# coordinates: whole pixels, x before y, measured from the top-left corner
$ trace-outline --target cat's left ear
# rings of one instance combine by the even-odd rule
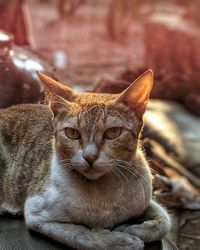
[[[37,74],[39,78],[43,83],[46,88],[53,94],[55,94],[63,98],[68,101],[72,101],[73,100],[75,96],[75,92],[70,88],[62,84],[50,77],[42,73],[37,71]]]
[[[142,118],[146,108],[148,102],[154,79],[152,70],[149,70],[144,73],[131,84],[128,88],[124,90],[116,100],[116,102],[119,102],[124,104],[132,109],[139,118]]]

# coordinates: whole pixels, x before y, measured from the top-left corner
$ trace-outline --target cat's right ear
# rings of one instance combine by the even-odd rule
[[[72,104],[61,97],[56,95],[52,93],[50,93],[48,94],[49,98],[48,97],[49,101],[49,106],[55,118],[59,112],[60,114],[64,112],[68,111],[71,105],[69,104]]]
[[[37,71],[37,74],[39,78],[43,83],[46,89],[51,93],[61,97],[68,101],[73,101],[73,100],[75,96],[75,92],[70,88],[62,84],[48,76],[42,73]]]
[[[145,72],[139,77],[126,89],[120,94],[116,101],[119,103],[122,103],[130,107],[130,109],[134,111],[136,116],[138,116],[138,118],[142,118],[146,108],[148,102],[154,79],[153,78],[153,74],[152,70],[148,70]]]

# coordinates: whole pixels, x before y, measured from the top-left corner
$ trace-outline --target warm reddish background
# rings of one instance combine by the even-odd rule
[[[73,16],[67,16],[61,17],[56,7],[56,2],[42,1],[35,4],[35,1],[28,0],[28,6],[31,22],[29,22],[29,27],[34,39],[34,45],[36,49],[54,63],[55,59],[55,54],[58,49],[64,52],[67,62],[63,69],[57,70],[60,79],[74,84],[88,90],[93,89],[99,82],[103,78],[109,79],[108,83],[117,77],[129,82],[134,80],[138,73],[150,67],[154,69],[156,79],[152,95],[152,97],[176,100],[183,103],[194,113],[200,114],[200,43],[199,20],[194,18],[194,6],[183,1],[182,5],[172,4],[168,1],[164,1],[166,6],[160,5],[156,8],[148,4],[141,8],[137,18],[127,19],[130,23],[125,33],[111,39],[108,20],[111,1],[87,1],[77,10]],[[121,13],[121,17],[117,16],[113,19],[117,23],[116,27],[122,27],[122,22],[128,13],[125,9],[125,13]],[[119,80],[117,88],[123,89],[123,81],[121,88]],[[194,0],[192,5],[198,4]],[[125,71],[122,77],[120,73]]]

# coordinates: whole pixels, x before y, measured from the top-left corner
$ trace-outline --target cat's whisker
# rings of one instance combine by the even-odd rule
[[[73,167],[72,167],[68,169],[67,168],[67,173],[70,173],[73,169]]]
[[[127,171],[131,174],[135,176],[139,182],[142,188],[143,196],[142,195],[143,199],[143,203],[144,207],[146,202],[145,201],[145,195],[144,186],[140,179],[136,174],[138,172],[134,173],[133,170],[134,169],[126,168]],[[142,176],[141,173],[140,176]],[[139,175],[139,172],[138,173]]]
[[[65,170],[66,172],[64,173],[69,174],[74,168],[75,167],[71,166],[69,167]]]
[[[68,167],[72,165],[68,162],[61,162],[63,163],[59,163],[64,167]]]
[[[68,169],[68,168],[73,167],[71,164],[62,164],[62,166]]]
[[[135,169],[134,168],[135,173],[141,176],[147,183],[151,184],[149,180],[143,175],[138,171]]]
[[[71,161],[67,159],[68,160],[61,160],[59,161],[62,166],[63,167],[67,168],[67,169],[71,167],[74,168],[74,167],[71,162]]]
[[[120,166],[125,167],[125,169],[129,169],[128,168],[133,171],[134,171],[139,175],[149,184],[150,183],[148,179],[139,172],[138,172],[136,168],[133,168],[134,162],[131,163],[133,164],[126,162],[125,162],[121,160],[117,160],[115,161],[120,163],[118,164],[122,163],[120,164],[124,164]]]
[[[150,166],[150,170],[153,175],[159,174],[158,171],[157,172],[154,168],[153,170]]]
[[[128,168],[122,165],[117,165],[120,167],[125,170],[126,170],[131,174],[135,176],[139,182],[142,188],[143,196],[142,195],[143,199],[143,204],[145,207],[145,202],[146,204],[145,199],[145,193],[143,184],[140,180],[138,176],[133,172],[133,169]]]
[[[71,159],[70,158],[66,158],[60,159],[59,157],[58,161],[61,162],[67,162],[71,163]]]
[[[133,200],[135,200],[135,190],[133,190],[133,188],[129,180],[125,174],[120,170],[121,169],[116,166],[119,173],[120,174],[123,176],[127,184],[130,188],[132,192],[133,196]],[[134,210],[134,205],[133,208]]]
[[[124,189],[124,184],[119,172],[118,171],[118,170],[113,164],[112,168],[113,166],[113,173],[117,175],[119,177],[122,189],[123,191]]]
[[[143,178],[147,183],[150,183],[148,179],[139,172],[138,172],[136,168],[132,167],[134,166],[134,162],[131,163],[133,164],[120,160],[116,160],[116,161],[119,165],[119,167],[123,168],[123,169],[128,171],[133,174],[134,174],[134,176],[138,178],[139,177],[135,174],[137,174]]]
[[[119,172],[122,176],[123,176],[126,181],[127,185],[129,185],[129,186],[134,194],[134,190],[133,190],[130,182],[126,175],[122,172],[120,168],[119,169],[120,166],[116,164],[115,166],[119,168],[117,168]]]

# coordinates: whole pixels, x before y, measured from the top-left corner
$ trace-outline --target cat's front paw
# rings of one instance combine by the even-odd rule
[[[106,250],[140,250],[144,249],[144,242],[137,237],[123,232],[116,232],[114,231],[109,233],[105,231],[104,240],[103,245],[104,245],[103,249]]]
[[[148,242],[157,241],[155,240],[160,240],[167,234],[168,230],[162,222],[158,220],[157,221],[151,220],[153,221],[147,221],[141,224],[135,225],[128,225],[124,226],[123,230],[119,230],[119,231],[123,231],[125,233],[139,237],[142,240],[147,243]]]

